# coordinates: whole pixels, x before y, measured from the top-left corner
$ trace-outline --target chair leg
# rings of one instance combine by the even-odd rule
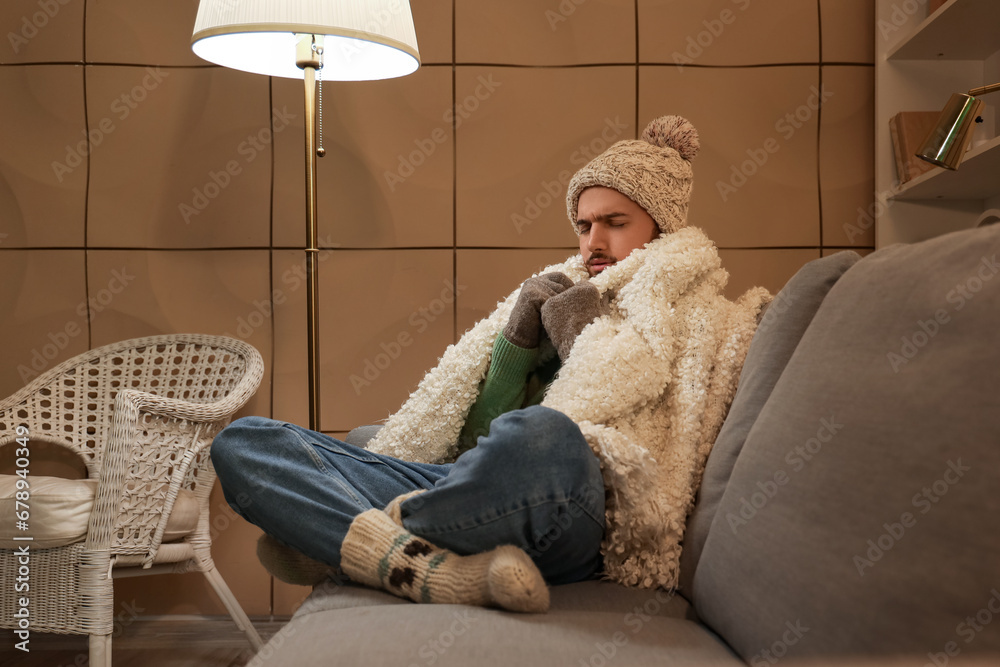
[[[202,571],[221,600],[236,624],[246,635],[255,652],[259,652],[264,643],[254,627],[219,572],[213,565],[210,569]]]
[[[111,667],[112,663],[112,653],[111,649],[112,639],[110,634],[106,635],[92,635],[89,635],[89,667]]]

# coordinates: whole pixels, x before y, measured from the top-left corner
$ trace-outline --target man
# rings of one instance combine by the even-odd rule
[[[698,134],[684,118],[669,116],[653,120],[638,141],[620,141],[579,171],[569,184],[566,207],[579,238],[580,254],[529,279],[448,350],[364,450],[290,424],[252,417],[237,421],[216,438],[211,454],[230,505],[274,538],[261,557],[280,567],[280,553],[303,553],[301,563],[338,567],[353,580],[417,601],[496,605],[513,611],[538,612],[548,609],[548,584],[570,583],[599,575],[633,586],[675,586],[684,524],[707,456],[735,390],[736,380],[767,292],[753,289],[734,304],[720,295],[727,279],[714,246],[700,230],[685,226]]]

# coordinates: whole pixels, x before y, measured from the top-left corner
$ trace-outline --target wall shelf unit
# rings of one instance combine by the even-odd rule
[[[901,111],[940,111],[951,94],[1000,80],[1000,0],[950,0],[928,17],[925,1],[877,0],[875,36],[876,71],[875,76],[875,144],[876,220],[876,247],[899,242],[914,242],[959,229],[973,227],[986,209],[1000,207],[1000,145],[994,112],[1000,93],[984,96],[983,126],[977,130],[974,145],[957,172],[936,168],[900,185],[897,178],[889,132],[889,118]]]

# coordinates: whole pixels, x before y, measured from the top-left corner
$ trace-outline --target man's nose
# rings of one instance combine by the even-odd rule
[[[605,250],[607,247],[607,234],[605,229],[600,225],[593,225],[591,228],[588,240],[588,249],[592,252],[600,250]]]

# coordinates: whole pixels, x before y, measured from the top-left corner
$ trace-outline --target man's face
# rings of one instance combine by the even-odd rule
[[[594,276],[615,263],[626,258],[634,250],[642,247],[659,235],[659,229],[649,214],[640,206],[616,190],[601,186],[592,186],[582,192],[578,201],[578,219],[576,223],[579,234],[580,252],[590,276]]]

